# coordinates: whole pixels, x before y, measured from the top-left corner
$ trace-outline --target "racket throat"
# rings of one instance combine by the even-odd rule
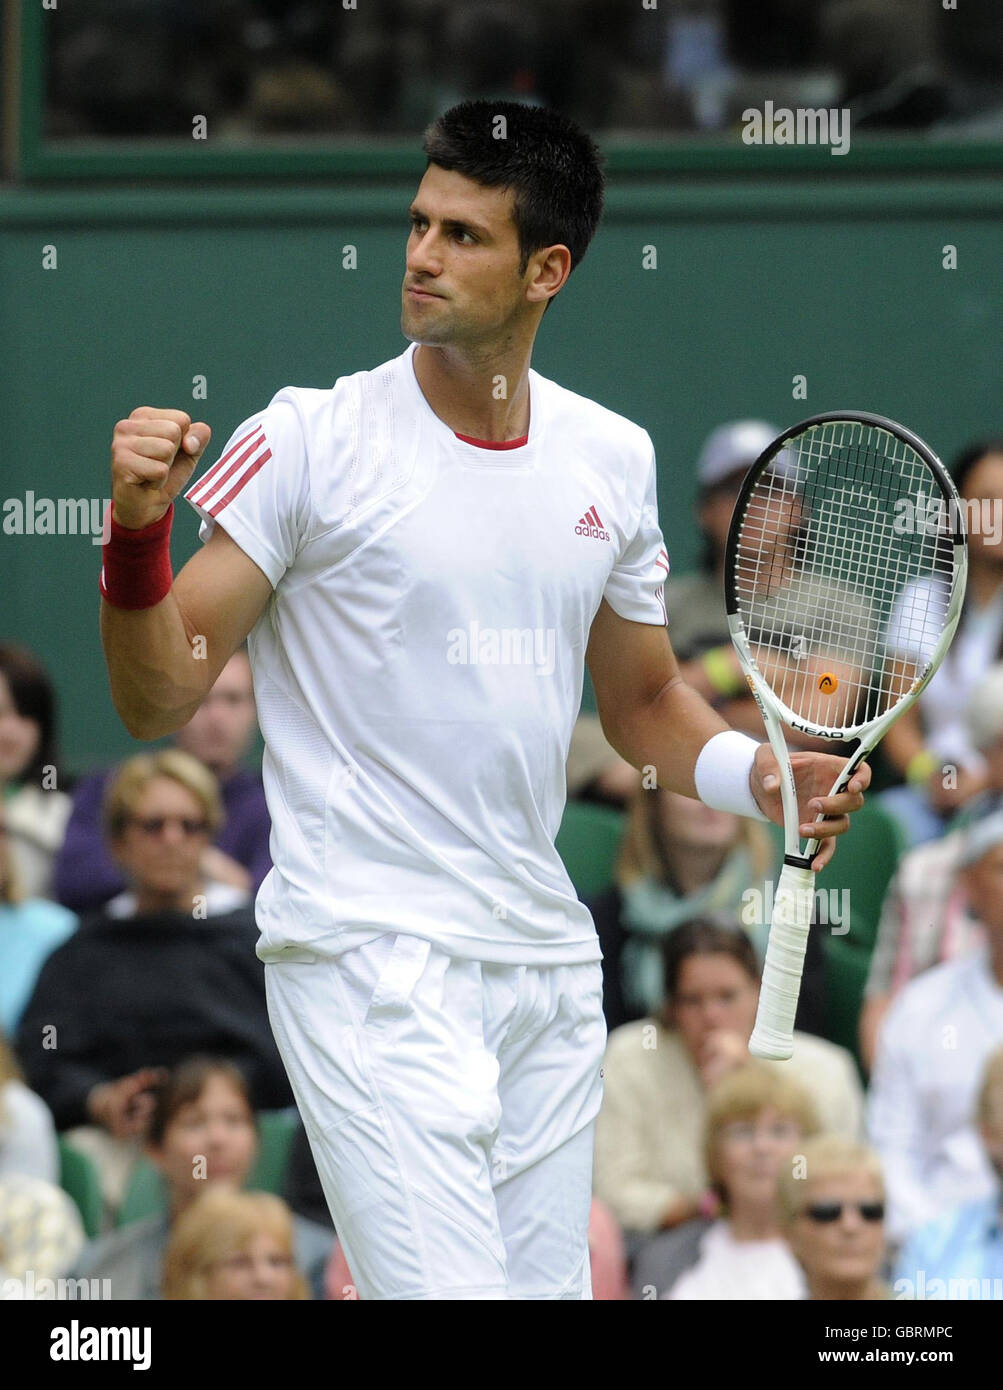
[[[810,869],[815,856],[814,854],[806,855],[785,853],[783,863],[794,868],[803,870]]]

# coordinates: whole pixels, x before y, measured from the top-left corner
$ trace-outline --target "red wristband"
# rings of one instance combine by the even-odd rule
[[[170,592],[173,581],[169,546],[173,512],[173,502],[161,519],[147,527],[138,530],[122,527],[115,521],[113,511],[110,517],[109,538],[103,547],[103,565],[99,582],[100,591],[106,601],[116,607],[129,610],[138,610],[155,606]]]

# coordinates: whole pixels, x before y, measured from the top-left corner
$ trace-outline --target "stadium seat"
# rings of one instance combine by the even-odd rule
[[[147,1158],[139,1158],[133,1167],[122,1204],[119,1211],[117,1225],[121,1227],[166,1212],[166,1192],[160,1171]]]
[[[61,1137],[57,1140],[60,1163],[60,1185],[75,1203],[80,1213],[85,1233],[89,1239],[93,1239],[100,1233],[103,1205],[99,1173],[91,1158],[75,1148]]]
[[[248,1190],[264,1191],[282,1195],[284,1180],[292,1143],[298,1121],[296,1109],[260,1112],[258,1116],[259,1138],[259,1153],[247,1183]],[[122,1226],[162,1213],[166,1208],[166,1193],[160,1171],[148,1160],[141,1157],[134,1166],[118,1218],[118,1225]]]
[[[260,1146],[257,1160],[248,1183],[249,1189],[282,1195],[285,1177],[293,1140],[299,1123],[298,1111],[291,1107],[283,1110],[261,1112],[258,1117]]]
[[[579,897],[583,900],[595,896],[612,884],[616,859],[626,817],[619,809],[601,804],[569,800],[556,839],[556,846]]]

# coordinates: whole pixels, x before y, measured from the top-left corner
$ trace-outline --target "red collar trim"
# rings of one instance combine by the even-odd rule
[[[454,431],[455,436],[465,442],[480,448],[496,450],[508,450],[523,446],[528,442],[528,433],[521,437],[510,441],[496,442],[481,440]]]

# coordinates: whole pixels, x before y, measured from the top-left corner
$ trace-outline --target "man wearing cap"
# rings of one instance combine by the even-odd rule
[[[990,668],[975,688],[965,714],[965,725],[972,745],[985,760],[987,788],[959,812],[948,834],[910,850],[902,859],[885,895],[875,946],[871,958],[860,1022],[861,1055],[868,1069],[872,1063],[881,1023],[892,1001],[908,982],[932,966],[957,958],[984,940],[982,924],[970,910],[964,884],[959,875],[960,859],[966,844],[965,827],[1003,807],[1003,662]]]
[[[988,1197],[995,1189],[995,1176],[973,1122],[981,1074],[990,1055],[1003,1043],[1003,812],[997,811],[967,830],[959,860],[967,898],[985,933],[985,942],[960,958],[932,968],[907,985],[889,1009],[881,1031],[871,1085],[868,1123],[870,1136],[883,1161],[889,1197],[888,1233],[895,1243],[963,1201]]]
[[[725,551],[732,514],[744,476],[761,453],[781,432],[773,426],[760,420],[736,420],[718,427],[706,438],[697,462],[697,517],[703,541],[699,572],[670,578],[664,586],[668,625],[684,679],[723,712],[732,725],[762,735],[761,722],[730,639],[724,600],[724,573]]]
[[[733,513],[744,478],[750,467],[780,432],[768,422],[741,419],[718,427],[706,439],[697,464],[699,488],[698,515],[704,541],[703,569],[699,574],[666,583],[665,595],[668,623],[683,675],[733,726],[761,738],[764,727],[730,639],[724,597],[726,545]],[[793,491],[787,506],[786,543],[778,542],[777,559],[782,561],[770,593],[757,606],[757,616],[765,629],[789,625],[793,614],[806,632],[817,629],[821,615],[839,615],[826,660],[828,668],[840,671],[842,680],[861,685],[858,651],[870,645],[860,637],[867,628],[876,629],[876,616],[866,595],[852,585],[814,572],[799,559],[795,536],[807,520]],[[813,740],[787,729],[787,741],[795,747],[837,752],[829,740]],[[783,474],[793,462],[785,451],[779,453],[773,467]],[[775,660],[775,654],[765,653],[766,660]]]

